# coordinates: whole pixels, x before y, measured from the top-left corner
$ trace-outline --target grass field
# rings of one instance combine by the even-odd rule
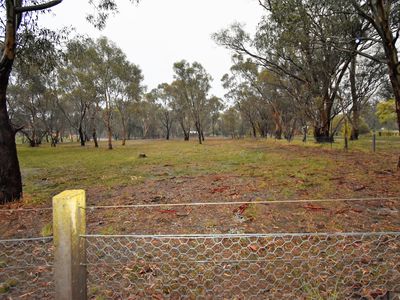
[[[345,152],[340,141],[333,144],[321,145],[311,142],[304,144],[298,141],[289,144],[285,141],[266,140],[209,140],[203,145],[199,145],[195,142],[171,141],[131,141],[124,147],[117,145],[111,152],[103,144],[98,150],[91,146],[81,147],[77,144],[65,144],[54,148],[44,145],[39,148],[30,148],[26,146],[19,146],[19,155],[24,180],[25,204],[50,203],[51,197],[65,189],[81,188],[86,189],[111,189],[141,183],[147,180],[167,179],[173,177],[224,174],[261,178],[262,184],[273,189],[273,198],[288,198],[305,194],[313,198],[334,196],[337,192],[337,182],[331,179],[340,173],[352,174],[345,184],[363,185],[377,173],[395,169],[397,157],[400,153],[400,138],[378,140],[378,153],[371,153],[371,138],[364,138],[360,141],[350,143],[350,152]],[[144,159],[139,158],[139,153],[145,153],[148,157]],[[346,191],[345,195],[352,197],[352,191]]]
[[[371,139],[367,137],[355,142],[351,142],[349,151],[343,151],[343,141],[339,140],[332,145],[320,145],[310,141],[305,144],[299,140],[289,143],[285,141],[244,139],[240,140],[222,139],[208,139],[202,146],[194,142],[151,140],[130,141],[125,148],[115,141],[115,150],[109,151],[103,143],[98,150],[91,145],[82,148],[77,144],[63,144],[55,148],[44,145],[34,149],[21,144],[18,148],[24,183],[24,201],[5,207],[50,207],[52,197],[66,189],[86,189],[89,205],[111,205],[224,201],[273,201],[287,199],[354,198],[377,197],[396,197],[400,195],[399,175],[396,166],[400,150],[400,138],[389,138],[378,140],[376,153],[371,152]],[[368,227],[372,231],[378,230],[379,226],[392,230],[399,229],[398,206],[399,201],[383,203],[395,209],[379,214],[362,203],[320,206],[285,205],[277,204],[272,208],[262,208],[258,205],[251,205],[243,211],[244,217],[253,221],[231,225],[238,220],[232,218],[234,207],[210,211],[202,209],[190,214],[190,218],[180,218],[181,224],[176,228],[172,228],[167,224],[174,223],[177,214],[188,215],[187,211],[180,212],[158,211],[156,215],[149,212],[135,212],[135,222],[126,221],[132,217],[132,212],[98,211],[89,218],[89,227],[93,231],[109,234],[121,232],[190,232],[198,229],[202,231],[278,231],[291,232],[299,230],[309,232],[317,229],[333,231]],[[27,214],[3,215],[0,236],[12,236],[19,232],[32,235],[51,235],[50,215],[42,212],[40,216],[33,217]],[[382,203],[368,203],[376,208],[382,207]],[[333,207],[337,213],[340,218],[332,218]],[[145,153],[147,158],[139,158],[139,153]]]

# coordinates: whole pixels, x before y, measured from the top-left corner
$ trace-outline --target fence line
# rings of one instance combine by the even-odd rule
[[[90,299],[177,299],[181,298],[198,299],[224,298],[257,299],[318,299],[337,298],[342,299],[355,298],[374,299],[400,290],[400,231],[379,232],[340,232],[260,233],[196,234],[114,235],[86,234],[86,213],[96,209],[133,208],[153,208],[171,206],[212,206],[292,203],[331,202],[399,201],[400,197],[298,200],[219,202],[193,203],[147,204],[86,207],[86,200],[84,190],[65,192],[53,198],[53,227],[54,237],[11,239],[0,240],[0,297],[28,297],[38,299],[87,299],[86,291]]]
[[[353,237],[374,236],[391,235],[396,236],[400,236],[400,232],[334,232],[330,233],[287,233],[267,234],[263,233],[257,234],[258,233],[252,234],[188,234],[155,235],[106,235],[94,234],[80,235],[80,237],[85,238],[103,238],[107,239],[118,238],[143,238],[166,239],[196,238],[206,239],[225,238],[264,238],[287,237]]]
[[[53,240],[53,237],[51,236],[49,237],[43,237],[29,238],[11,239],[6,239],[0,240],[0,243],[6,243],[21,242],[38,241],[49,241]]]
[[[166,207],[195,206],[223,206],[252,204],[271,205],[275,204],[294,203],[312,203],[316,202],[321,203],[349,202],[359,202],[382,201],[400,201],[400,197],[389,197],[385,198],[367,198],[329,199],[309,199],[287,200],[278,200],[256,201],[241,201],[219,202],[203,202],[181,203],[169,203],[147,204],[125,205],[96,206],[87,206],[86,210],[105,209],[113,209],[136,208],[147,208]]]
[[[146,204],[122,205],[101,205],[81,207],[83,209],[89,210],[102,209],[113,209],[136,208],[144,208],[163,207],[167,206],[171,207],[188,206],[202,206],[235,205],[254,204],[269,205],[273,204],[298,203],[312,203],[316,202],[323,203],[348,202],[361,202],[384,201],[400,201],[400,197],[381,197],[377,198],[371,197],[367,197],[365,198],[347,198],[305,199],[281,200],[252,201],[240,201],[218,202],[202,202],[180,203],[168,203]],[[52,210],[52,207],[45,207],[43,208],[34,208],[12,209],[0,209],[0,212],[22,212],[33,211]]]
[[[400,289],[400,232],[390,233],[377,233],[311,234],[265,235],[173,236],[164,236],[161,240],[156,236],[85,236],[87,247],[87,259],[89,296],[119,299],[177,299],[181,298],[198,299],[224,298],[229,299],[351,299],[375,299]]]

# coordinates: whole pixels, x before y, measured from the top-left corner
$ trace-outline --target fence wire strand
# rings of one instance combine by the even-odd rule
[[[164,203],[148,204],[150,203],[127,205],[102,205],[88,206],[82,209],[90,210],[103,209],[116,209],[139,208],[173,207],[186,206],[218,206],[225,205],[229,206],[232,205],[255,204],[259,204],[266,205],[296,203],[302,204],[307,203],[325,203],[329,202],[333,203],[338,202],[361,202],[384,201],[400,201],[400,197],[369,197],[367,198],[344,198],[328,199],[330,198],[322,199],[307,199],[277,200],[255,201],[229,201],[225,202],[221,201],[213,202],[199,202],[177,203]],[[53,209],[50,207],[40,207],[38,208],[27,208],[5,209],[0,209],[0,212],[6,213],[13,212],[25,212],[48,211]]]

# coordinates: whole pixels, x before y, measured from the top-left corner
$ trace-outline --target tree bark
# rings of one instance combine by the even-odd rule
[[[93,127],[92,134],[93,139],[95,146],[95,148],[98,148],[99,147],[98,143],[97,134],[96,127]]]
[[[201,128],[198,122],[196,120],[195,125],[197,132],[199,144],[203,144],[202,143]]]
[[[81,146],[85,146],[85,138],[81,124],[80,124],[78,129],[79,137],[80,142]]]
[[[8,84],[9,72],[11,71],[12,61],[4,69],[4,65],[0,70],[0,204],[2,204],[20,199],[22,196],[22,182],[15,140],[15,132],[10,122],[6,104],[6,93]]]
[[[112,131],[110,122],[109,121],[107,125],[108,139],[108,149],[111,150],[113,149],[112,142]]]
[[[387,58],[387,64],[389,71],[389,77],[393,88],[393,92],[395,97],[397,119],[398,129],[400,133],[400,64],[398,56],[398,51],[396,47],[396,42],[390,27],[389,20],[390,16],[389,15],[390,11],[386,7],[385,1],[376,1],[375,4],[370,3],[373,16],[374,26],[380,36],[381,36],[386,58]]]
[[[320,108],[319,117],[320,118],[314,126],[314,137],[317,143],[330,143],[334,141],[334,139],[330,132],[331,126],[331,113],[333,104],[333,100],[327,96],[323,100],[324,105],[323,103],[321,110]]]
[[[350,140],[358,140],[359,134],[360,114],[359,99],[357,94],[356,85],[356,56],[354,55],[351,61],[350,68],[350,81],[352,100],[352,128],[351,133]]]
[[[122,146],[125,146],[126,145],[127,133],[126,126],[126,122],[122,112],[121,111],[121,115],[122,129]]]
[[[5,40],[1,57],[0,66],[0,203],[4,203],[19,199],[22,197],[22,181],[15,140],[15,135],[16,133],[10,122],[9,116],[8,114],[6,97],[10,74],[11,72],[15,56],[16,40],[16,31],[18,26],[16,14],[14,8],[13,2],[9,1],[6,1],[6,8],[7,16],[5,32]]]

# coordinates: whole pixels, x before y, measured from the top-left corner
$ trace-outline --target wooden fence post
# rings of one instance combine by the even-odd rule
[[[86,265],[85,267],[86,258],[85,239],[79,236],[84,235],[86,231],[85,210],[86,207],[85,190],[72,190],[62,192],[53,198],[53,225],[54,251],[54,269],[55,291],[55,299],[60,300],[86,300],[87,295],[86,280]]]

